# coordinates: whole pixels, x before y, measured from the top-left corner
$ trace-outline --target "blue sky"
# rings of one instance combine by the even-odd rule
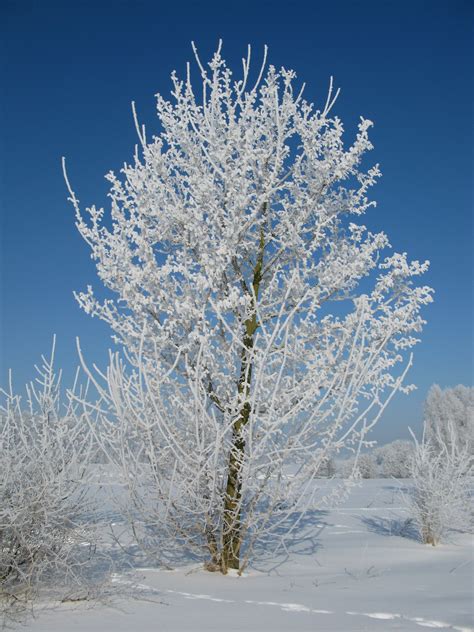
[[[379,204],[364,221],[371,227],[386,230],[395,249],[408,252],[411,258],[430,259],[433,265],[425,280],[436,289],[436,302],[425,311],[428,322],[410,377],[419,387],[410,397],[398,396],[374,435],[382,441],[407,436],[406,425],[419,426],[422,402],[431,383],[443,386],[472,383],[472,6],[468,1],[393,1],[215,2],[108,1],[104,2],[4,2],[0,14],[2,49],[1,202],[0,383],[4,384],[9,366],[19,387],[33,376],[33,365],[49,347],[53,332],[58,335],[58,361],[69,377],[76,363],[75,336],[80,335],[86,356],[103,366],[111,340],[107,326],[81,312],[71,293],[88,285],[99,286],[88,250],[76,231],[60,167],[61,155],[67,156],[70,179],[82,204],[105,203],[107,187],[102,175],[131,159],[136,137],[129,103],[134,100],[149,132],[157,131],[154,93],[169,93],[171,70],[184,71],[186,61],[192,59],[190,40],[195,40],[204,58],[211,54],[219,37],[224,39],[224,53],[230,64],[239,64],[249,42],[257,56],[268,43],[271,63],[292,68],[307,85],[306,97],[316,103],[325,97],[330,74],[342,91],[334,112],[344,120],[349,138],[361,114],[374,121],[372,161],[380,163],[383,176],[373,193]]]

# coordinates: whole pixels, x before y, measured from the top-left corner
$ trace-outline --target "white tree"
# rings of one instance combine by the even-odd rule
[[[75,296],[84,311],[109,323],[136,370],[129,374],[114,356],[102,394],[130,447],[116,446],[115,455],[140,469],[153,481],[145,490],[154,499],[144,506],[143,483],[135,482],[133,491],[150,523],[173,524],[184,543],[207,547],[221,571],[246,565],[240,551],[243,541],[249,552],[254,538],[314,502],[312,482],[321,463],[347,445],[357,450],[395,391],[401,387],[410,360],[406,356],[423,324],[419,309],[431,301],[431,289],[412,282],[428,268],[428,263],[409,262],[405,254],[381,255],[390,244],[385,233],[373,233],[356,221],[375,203],[368,200],[368,191],[380,174],[377,166],[361,169],[362,156],[372,148],[368,135],[372,122],[361,118],[354,144],[344,148],[342,121],[330,113],[337,95],[331,84],[325,105],[317,109],[303,98],[303,87],[295,90],[295,73],[263,64],[252,81],[249,48],[241,79],[235,79],[221,56],[221,45],[206,67],[194,50],[202,81],[197,91],[192,83],[189,63],[184,81],[173,72],[172,100],[156,97],[161,131],[149,141],[135,118],[141,149],[118,176],[109,172],[111,209],[110,221],[102,208],[89,207],[84,215],[66,177],[79,231],[90,247],[101,281],[112,294],[101,302],[90,287]]]
[[[63,586],[66,581],[78,582],[82,556],[77,553],[79,544],[90,538],[91,532],[86,525],[85,518],[90,518],[91,500],[87,487],[90,471],[88,467],[93,451],[93,444],[79,404],[75,403],[72,392],[67,397],[61,389],[61,375],[54,372],[54,343],[50,359],[43,358],[42,366],[37,367],[37,379],[27,386],[25,399],[15,393],[11,379],[7,390],[0,391],[0,611],[12,599],[15,604],[23,603],[23,598],[30,598],[46,575],[50,580],[59,572]],[[80,400],[86,393],[78,387],[76,374],[76,395]]]
[[[340,465],[340,475],[344,478],[349,479],[355,471],[359,477],[363,479],[371,479],[379,477],[379,472],[374,454],[370,453],[363,453],[351,458],[345,459]]]
[[[333,458],[330,456],[328,456],[323,459],[319,468],[315,475],[319,478],[333,478],[336,474],[336,465]]]
[[[374,456],[379,466],[379,475],[384,477],[405,478],[410,478],[413,455],[413,445],[410,441],[396,440],[375,450]]]
[[[442,389],[437,385],[433,385],[429,391],[424,405],[424,417],[427,436],[435,446],[438,442],[438,437],[441,437],[440,451],[448,438],[455,441],[461,445],[467,446],[469,454],[474,455],[474,387],[468,387],[461,385],[451,388]]]
[[[450,419],[442,426],[442,432],[438,433],[435,440],[427,434],[427,427],[425,423],[422,441],[418,441],[413,433],[414,449],[411,472],[413,480],[413,490],[408,500],[414,522],[418,528],[423,542],[435,546],[445,538],[451,530],[467,530],[471,525],[471,498],[474,469],[474,460],[468,445],[457,442],[457,428]]]

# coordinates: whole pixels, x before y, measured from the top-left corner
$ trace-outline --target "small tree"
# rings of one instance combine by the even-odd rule
[[[413,453],[413,444],[409,441],[397,440],[376,449],[374,455],[379,467],[379,476],[390,478],[407,478],[411,477]]]
[[[380,174],[377,165],[363,171],[360,166],[364,153],[372,148],[368,135],[372,122],[361,118],[354,144],[344,148],[342,121],[329,115],[337,97],[331,85],[325,105],[317,110],[303,98],[292,71],[262,65],[252,83],[249,48],[241,79],[235,79],[221,55],[221,45],[206,68],[194,51],[202,82],[197,91],[192,84],[190,65],[183,81],[173,72],[172,102],[158,95],[157,108],[162,130],[149,143],[137,122],[141,148],[132,165],[124,165],[121,178],[110,172],[111,225],[104,220],[104,209],[87,208],[88,223],[68,182],[70,198],[75,208],[78,229],[91,248],[100,279],[113,294],[101,303],[90,288],[75,296],[84,311],[109,323],[136,370],[129,374],[114,357],[102,392],[109,405],[120,440],[112,452],[153,483],[132,490],[149,523],[173,525],[184,544],[207,547],[216,566],[243,570],[242,545],[250,546],[257,536],[315,502],[311,484],[322,462],[348,445],[357,449],[401,383],[407,367],[396,373],[423,324],[419,309],[431,301],[431,289],[413,285],[413,280],[426,271],[429,263],[409,262],[405,254],[380,255],[389,245],[386,234],[369,232],[358,220],[374,204],[366,195]],[[153,496],[153,504],[143,502],[144,493]]]
[[[320,467],[316,473],[316,477],[321,478],[333,478],[336,474],[336,466],[333,457],[325,457],[322,461]]]
[[[425,425],[422,440],[418,441],[413,433],[414,449],[411,472],[413,480],[413,489],[408,501],[414,521],[418,528],[423,542],[434,546],[441,542],[451,530],[466,530],[471,525],[471,501],[473,468],[474,460],[467,445],[461,444],[457,439],[457,429],[450,420],[443,427],[443,432],[436,435],[436,440],[429,436]]]
[[[370,453],[364,453],[350,458],[345,459],[340,465],[340,473],[343,478],[350,479],[356,471],[358,477],[365,479],[372,479],[378,477],[379,473],[374,455]]]
[[[435,446],[440,436],[440,450],[442,450],[448,438],[453,439],[459,444],[467,446],[469,454],[474,455],[474,387],[459,385],[453,388],[442,389],[437,385],[433,385],[429,391],[424,406],[424,417],[427,437]]]

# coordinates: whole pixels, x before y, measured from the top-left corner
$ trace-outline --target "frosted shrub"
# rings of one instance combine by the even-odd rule
[[[460,444],[456,439],[457,433],[453,424],[449,423],[444,428],[443,434],[438,434],[436,442],[426,436],[426,431],[420,443],[412,434],[414,441],[414,452],[411,471],[413,482],[413,490],[408,499],[412,515],[423,542],[434,546],[443,541],[451,530],[467,530],[471,525],[471,495],[473,484],[473,458],[470,454],[468,446]]]
[[[91,452],[91,441],[77,406],[70,395],[65,404],[61,403],[60,374],[56,375],[53,368],[54,344],[50,360],[44,358],[35,382],[27,387],[25,401],[13,392],[11,381],[8,390],[1,390],[0,424],[0,609],[11,600],[17,602],[32,596],[42,580],[54,581],[55,574],[60,572],[62,585],[66,579],[73,581],[79,562],[75,555],[76,545],[87,538],[84,520],[88,510],[85,484],[88,474],[87,465]]]

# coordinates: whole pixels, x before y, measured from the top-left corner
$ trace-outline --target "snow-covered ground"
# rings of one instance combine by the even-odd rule
[[[204,631],[217,630],[360,631],[419,630],[427,628],[463,631],[474,630],[472,597],[473,563],[471,535],[454,534],[451,542],[435,548],[420,544],[408,528],[399,533],[407,516],[397,492],[404,481],[365,480],[342,505],[309,516],[306,524],[288,554],[256,561],[243,578],[204,571],[196,564],[169,571],[149,567],[116,573],[112,580],[119,593],[104,604],[39,604],[35,618],[21,628],[38,632],[127,632]],[[310,521],[316,529],[310,537]]]

